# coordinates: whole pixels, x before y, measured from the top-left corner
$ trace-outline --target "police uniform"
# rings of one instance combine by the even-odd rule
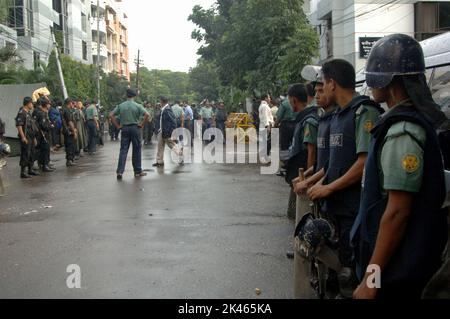
[[[374,125],[378,120],[380,115],[383,111],[380,106],[372,101],[366,96],[355,95],[351,102],[346,107],[342,108],[338,107],[331,120],[330,125],[330,133],[329,164],[325,179],[324,184],[330,184],[345,175],[358,159],[358,154],[367,153],[369,149],[370,136],[370,132]],[[350,231],[358,212],[360,200],[361,185],[358,183],[334,193],[326,199],[327,214],[334,220],[339,240],[339,246],[338,248],[340,261],[344,267],[353,268],[352,253],[349,242]]]
[[[116,173],[120,180],[125,170],[126,161],[129,148],[131,143],[133,146],[133,158],[132,162],[135,175],[136,176],[143,174],[141,148],[142,149],[140,132],[138,124],[145,115],[148,114],[144,107],[131,99],[119,105],[113,112],[113,116],[120,116],[122,131],[121,146],[118,165]],[[129,89],[127,92],[128,97],[132,98],[136,96],[135,92]]]
[[[323,111],[320,116],[318,124],[317,133],[317,161],[316,159],[315,173],[323,169],[327,170],[329,161],[330,149],[329,150],[330,144],[330,126],[336,107],[332,107],[328,112]]]
[[[37,158],[40,168],[44,171],[48,172],[53,170],[49,168],[50,158],[50,138],[51,124],[48,115],[49,114],[42,109],[38,108],[33,111],[33,117],[39,129],[39,132],[37,136]]]
[[[307,144],[317,145],[317,130],[319,118],[318,113],[318,108],[314,106],[311,106],[304,109],[303,111],[298,113],[296,119],[296,124],[290,149],[286,161],[285,167],[287,171],[286,174],[286,182],[291,185],[293,180],[298,177],[298,172],[300,168],[307,169],[308,151]],[[282,160],[286,160],[283,157]]]
[[[32,169],[34,161],[35,154],[35,150],[34,139],[36,138],[37,128],[33,118],[30,111],[27,112],[22,106],[19,111],[15,119],[16,123],[16,127],[22,126],[23,131],[27,141],[26,145],[22,140],[19,134],[21,153],[20,157],[20,161],[21,173],[23,177],[27,175],[26,170],[28,167],[28,172],[30,175],[34,175]]]
[[[180,104],[176,104],[172,106],[172,110],[174,115],[176,119],[178,129],[180,126],[181,128],[181,119],[183,112],[182,106],[181,108],[179,105]]]
[[[225,108],[217,108],[215,115],[216,123],[216,127],[220,130],[221,130],[225,141],[225,123],[227,120],[227,114]]]
[[[63,127],[64,140],[65,144],[66,158],[66,165],[69,166],[73,166],[74,164],[73,162],[75,158],[75,154],[76,150],[74,135],[72,133],[70,129],[70,122],[75,123],[73,116],[73,112],[70,108],[64,107],[62,111]]]
[[[381,287],[378,291],[378,298],[420,298],[423,289],[442,263],[441,257],[447,242],[447,220],[446,211],[441,208],[445,198],[445,187],[443,162],[435,129],[429,120],[437,110],[433,101],[429,101],[429,110],[422,108],[426,105],[408,99],[390,109],[372,131],[372,140],[366,165],[361,204],[351,237],[357,263],[358,277],[362,280],[375,248],[381,220],[383,216],[389,199],[388,192],[393,190],[411,193],[414,197],[405,232],[399,245],[382,272]],[[370,87],[387,87],[395,76],[409,75],[401,78],[410,97],[415,100],[414,95],[417,90],[422,97],[429,94],[424,75],[425,69],[423,54],[420,44],[408,36],[396,34],[384,38],[375,45],[368,62],[367,71],[367,82]],[[398,57],[389,50],[409,53]],[[410,86],[409,81],[417,81],[421,87]]]

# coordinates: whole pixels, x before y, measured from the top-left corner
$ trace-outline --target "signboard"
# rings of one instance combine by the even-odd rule
[[[360,54],[360,58],[362,58],[367,59],[369,56],[371,50],[374,45],[381,37],[360,37],[359,40],[359,44],[360,50],[359,48]]]

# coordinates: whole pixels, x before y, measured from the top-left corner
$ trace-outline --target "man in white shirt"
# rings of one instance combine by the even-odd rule
[[[259,110],[260,128],[259,126],[260,131],[262,131],[265,129],[271,130],[270,129],[274,124],[274,120],[273,115],[270,108],[271,98],[269,94],[267,94],[264,99],[261,103]]]
[[[271,97],[268,93],[262,101],[259,110],[259,117],[260,123],[259,130],[260,150],[261,158],[265,163],[271,160],[266,156],[270,154],[270,148],[271,144],[270,135],[271,129],[274,125],[274,120],[270,106],[271,101]],[[267,130],[267,144],[266,146],[263,140],[263,135],[265,130]]]

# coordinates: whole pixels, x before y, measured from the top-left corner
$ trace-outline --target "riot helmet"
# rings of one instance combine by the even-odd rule
[[[370,53],[365,70],[366,80],[369,87],[374,88],[383,88],[389,85],[395,76],[412,75],[425,73],[425,67],[424,54],[421,45],[414,39],[408,35],[400,34],[393,34],[380,39],[373,47]]]

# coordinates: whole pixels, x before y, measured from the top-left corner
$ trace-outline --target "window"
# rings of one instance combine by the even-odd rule
[[[82,56],[83,60],[87,61],[87,43],[84,41],[82,41]]]
[[[415,25],[416,39],[421,41],[439,34],[450,30],[450,2],[431,2],[423,3],[425,2],[420,2],[415,4]]]
[[[87,22],[86,15],[83,13],[81,13],[81,28],[83,32],[87,32]]]
[[[450,31],[450,2],[446,2],[448,3],[439,3],[439,30],[442,31]]]

